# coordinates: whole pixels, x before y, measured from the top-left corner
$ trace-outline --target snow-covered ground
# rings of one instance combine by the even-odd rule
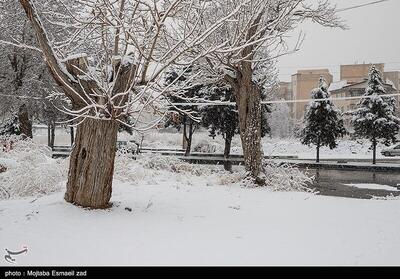
[[[116,161],[112,200],[113,206],[106,210],[88,210],[67,203],[62,199],[65,188],[65,173],[56,171],[67,164],[50,158],[43,160],[31,160],[31,165],[13,163],[13,157],[25,160],[48,152],[37,145],[33,151],[24,146],[15,148],[14,153],[3,154],[3,162],[8,168],[5,173],[0,174],[0,182],[20,181],[16,191],[12,191],[13,185],[7,185],[12,198],[0,200],[0,248],[15,251],[27,247],[28,253],[15,256],[17,265],[277,265],[400,265],[400,199],[396,197],[363,200],[321,196],[311,193],[281,190],[289,177],[300,177],[296,170],[284,169],[271,179],[274,183],[273,187],[252,188],[244,187],[239,173],[230,174],[215,167],[186,164],[177,159],[154,155],[144,155],[135,161],[120,155]],[[28,176],[22,176],[23,169],[40,168],[31,175],[40,176],[52,168],[52,181],[60,181],[41,188],[36,182],[32,187]],[[20,180],[12,180],[6,172],[14,172],[21,175]],[[2,256],[0,265],[8,265]],[[32,181],[41,181],[33,176]]]
[[[316,155],[316,151],[314,146],[309,146],[301,144],[300,140],[296,138],[290,138],[286,139],[265,137],[262,140],[262,145],[265,155],[286,155],[297,156],[301,159],[314,159]],[[369,148],[371,144],[366,140],[360,140],[356,141],[347,139],[338,140],[338,147],[332,150],[327,147],[320,148],[320,155],[321,159],[339,158],[364,159],[372,159],[372,152]],[[182,135],[178,133],[163,133],[151,132],[144,135],[143,146],[174,148],[182,148]],[[214,152],[223,153],[224,149],[224,141],[222,137],[218,136],[213,139],[209,137],[207,131],[202,131],[194,134],[193,141],[192,151],[207,152]],[[237,134],[232,141],[231,154],[242,154],[240,138]],[[378,144],[377,153],[377,158],[386,158],[378,152],[385,146]]]
[[[381,190],[396,191],[400,191],[400,187],[399,189],[392,186],[377,184],[370,183],[366,184],[362,184],[356,183],[358,184],[345,184],[345,185],[362,189],[372,189]]]
[[[400,200],[361,200],[318,196],[308,193],[286,192],[272,192],[265,188],[243,188],[236,185],[207,185],[203,178],[188,184],[171,180],[149,185],[115,182],[113,196],[114,207],[108,210],[86,210],[64,202],[62,192],[39,198],[18,199],[0,202],[0,247],[17,250],[24,245],[28,247],[28,254],[15,257],[19,265],[400,265]]]
[[[277,139],[263,138],[263,147],[265,154],[278,155],[296,155],[302,159],[315,159],[316,155],[316,151],[315,146],[308,146],[301,144],[300,140],[295,138],[289,139]],[[353,140],[343,139],[338,141],[338,147],[332,150],[327,147],[322,147],[320,150],[320,159],[327,159],[335,158],[339,159],[343,158],[358,159],[372,159],[372,152],[369,148],[371,144],[366,140],[361,140],[355,141]],[[387,158],[380,154],[380,150],[385,147],[382,145],[378,145],[377,152],[377,158]]]

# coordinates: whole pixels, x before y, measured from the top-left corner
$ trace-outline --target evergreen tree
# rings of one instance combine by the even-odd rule
[[[19,120],[17,115],[13,115],[13,116],[5,121],[4,122],[0,127],[0,136],[7,135],[21,135],[21,133],[19,125]]]
[[[239,134],[239,116],[236,103],[235,105],[213,105],[201,107],[199,111],[203,120],[201,122],[203,127],[209,128],[209,136],[214,139],[216,135],[222,135],[225,141],[224,152],[224,158],[226,159],[230,157],[231,143],[235,134]],[[203,87],[200,94],[208,101],[235,102],[233,91],[231,88],[224,86],[210,86],[206,87]],[[263,137],[270,132],[270,127],[267,118],[267,113],[271,113],[269,105],[263,105],[262,109],[261,136]],[[225,161],[224,166],[225,170],[231,171],[232,164],[228,161]]]
[[[195,131],[199,126],[199,122],[193,119],[194,117],[198,117],[199,113],[199,107],[191,105],[177,105],[171,106],[170,110],[174,113],[173,116],[168,118],[165,123],[165,127],[175,127],[179,132],[183,127],[183,147],[185,150],[185,156],[190,155],[193,135]],[[178,74],[179,70],[172,70],[167,74],[166,83],[170,84],[174,82],[180,88],[185,83],[185,89],[181,92],[174,92],[174,94],[167,95],[166,97],[170,103],[187,103],[194,102],[194,99],[201,97],[199,92],[202,86],[198,85],[193,86],[188,82],[188,78],[192,72],[192,67],[186,67],[182,69],[183,73]],[[187,114],[190,113],[192,117]]]
[[[326,100],[324,99],[329,99],[330,95],[328,91],[328,86],[322,75],[319,80],[319,87],[312,90],[311,94],[311,98],[315,100],[310,103],[307,109],[303,122],[305,125],[301,132],[301,136],[302,144],[311,145],[315,145],[317,153],[316,158],[316,162],[319,162],[320,146],[328,146],[331,150],[337,146],[336,140],[339,137],[343,136],[346,132],[343,121],[341,117],[341,112],[334,105],[331,100]],[[318,101],[322,99],[324,100]]]
[[[235,134],[239,133],[239,123],[237,107],[230,105],[217,105],[215,106],[205,106],[199,109],[202,116],[202,126],[208,128],[210,133],[209,136],[214,139],[217,134],[222,136],[225,139],[224,154],[225,159],[229,158],[232,139]],[[217,88],[213,89],[207,89],[207,100],[211,101],[234,102],[234,98],[232,90],[226,87]],[[229,161],[225,161],[224,166],[225,170],[232,171],[232,165]]]
[[[376,147],[378,142],[381,142],[386,145],[389,145],[396,142],[396,136],[399,131],[399,127],[400,119],[395,116],[396,105],[396,101],[394,97],[381,97],[381,95],[386,94],[380,71],[374,66],[372,66],[369,73],[368,85],[365,91],[364,98],[360,100],[357,106],[357,109],[348,113],[353,115],[352,124],[354,125],[355,135],[360,137],[369,139],[371,141],[373,152],[373,164],[376,164]]]

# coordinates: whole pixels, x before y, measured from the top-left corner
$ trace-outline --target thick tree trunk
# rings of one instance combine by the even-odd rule
[[[232,137],[226,136],[225,137],[224,157],[224,160],[225,158],[224,165],[224,169],[228,171],[232,171],[232,163],[229,161],[228,160],[230,156],[230,152],[231,148]]]
[[[114,121],[106,121],[91,119],[88,118],[77,127],[75,144],[71,154],[67,187],[65,195],[65,200],[74,204],[86,207],[95,208],[106,208],[110,206],[110,201],[112,190],[112,184],[118,127],[118,123]]]
[[[373,140],[373,163],[375,166],[376,162],[376,148],[377,144],[376,140]]]
[[[28,111],[26,105],[24,104],[19,108],[18,117],[19,121],[19,125],[20,131],[22,136],[25,137],[33,138],[32,127],[32,122],[30,121]]]
[[[112,93],[115,98],[112,103],[107,104],[107,109],[111,116],[109,120],[103,120],[87,118],[77,128],[74,147],[71,156],[65,201],[93,208],[108,208],[112,190],[112,184],[118,127],[118,123],[115,119],[122,113],[122,109],[128,100],[128,94],[116,95],[130,90],[136,73],[136,65],[129,62],[124,64],[116,55],[112,62],[115,78]],[[91,103],[103,105],[109,92],[105,92],[94,79],[81,78],[82,73],[88,72],[88,59],[85,55],[61,62],[51,46],[47,33],[32,2],[28,0],[19,0],[30,22],[49,70],[56,82],[71,101],[74,110],[79,110]],[[87,92],[96,92],[96,94],[87,94]]]
[[[255,182],[259,184],[264,184],[260,176],[262,165],[261,140],[261,93],[258,87],[257,87],[250,81],[242,81],[237,83],[237,87],[235,89],[237,106],[238,106],[240,134],[246,170],[252,178],[254,178]]]

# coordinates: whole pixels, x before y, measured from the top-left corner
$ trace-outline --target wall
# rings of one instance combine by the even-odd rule
[[[295,100],[299,100],[310,99],[311,95],[310,94],[313,89],[318,87],[318,84],[320,76],[323,76],[328,84],[328,87],[332,83],[333,77],[330,73],[328,69],[316,69],[314,70],[299,70],[296,74],[292,76],[293,98]],[[309,102],[300,102],[294,104],[294,115],[296,119],[300,120],[304,118],[305,109]]]
[[[340,80],[346,80],[349,84],[354,83],[360,82],[367,78],[371,67],[373,65],[375,65],[377,69],[383,73],[384,71],[384,64],[380,63],[376,64],[363,64],[345,65],[341,65],[340,68]]]

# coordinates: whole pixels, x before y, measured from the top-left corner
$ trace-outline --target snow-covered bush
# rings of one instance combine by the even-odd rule
[[[34,143],[31,139],[20,140],[22,139],[14,136],[1,137],[0,140],[3,144],[12,142],[12,149],[0,149],[0,164],[6,167],[6,171],[0,174],[0,187],[3,193],[7,192],[9,197],[19,197],[43,195],[58,191],[62,188],[61,182],[66,179],[67,171],[67,161],[62,159],[52,159],[51,154],[51,150],[46,146]],[[6,195],[1,195],[3,199]]]
[[[265,188],[274,191],[289,191],[314,192],[310,186],[314,179],[315,178],[309,176],[306,171],[302,171],[297,167],[292,165],[277,163],[271,160],[264,160],[262,174],[260,177],[265,181]],[[245,171],[239,172],[221,172],[218,175],[218,184],[224,185],[239,184],[243,187],[258,187],[259,185],[254,183],[254,180]]]
[[[149,174],[137,161],[133,159],[133,155],[129,153],[124,152],[124,150],[118,150],[116,154],[115,164],[114,169],[114,175],[115,179],[125,182],[136,182],[145,179]]]
[[[307,175],[307,173],[301,170],[295,166],[283,163],[277,163],[271,160],[267,160],[263,162],[263,172],[265,177],[266,185],[270,187],[275,191],[300,191],[313,192],[308,186],[313,182],[314,178]]]
[[[230,185],[235,184],[237,183],[242,184],[243,180],[245,176],[243,172],[235,172],[221,171],[218,175],[218,184],[223,185]]]
[[[137,182],[149,179],[157,184],[156,178],[157,176],[161,177],[166,175],[166,172],[169,172],[168,177],[180,175],[191,175],[196,176],[207,175],[211,173],[210,169],[200,165],[189,164],[175,157],[162,155],[154,153],[142,154],[133,159],[131,155],[123,152],[117,152],[117,153],[114,171],[115,178],[121,181]]]
[[[169,171],[175,173],[189,173],[198,176],[203,175],[207,175],[210,171],[202,165],[196,165],[185,162],[175,157],[169,156],[165,156],[158,154],[151,153],[149,154],[142,155],[138,157],[138,162],[145,168],[156,170],[164,170]]]

